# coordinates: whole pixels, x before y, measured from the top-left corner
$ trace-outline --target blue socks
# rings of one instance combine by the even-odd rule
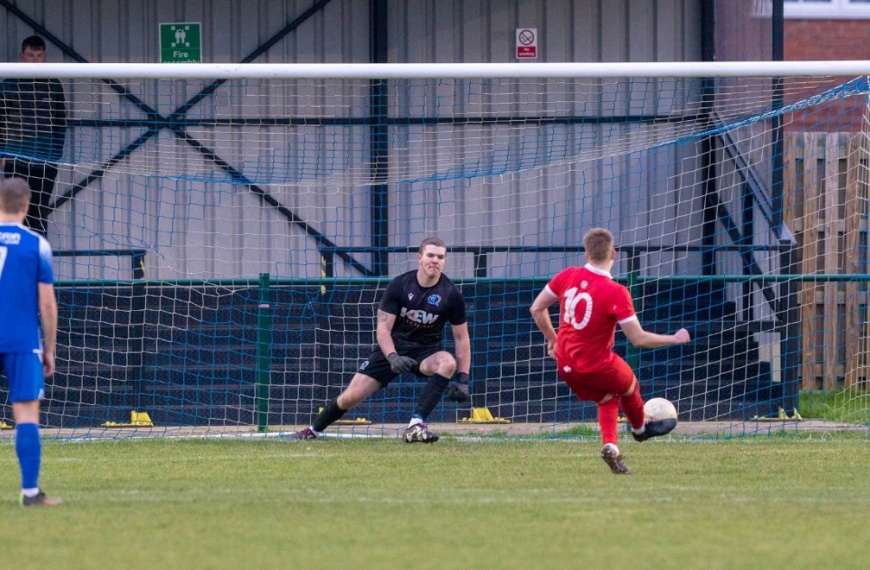
[[[32,423],[16,424],[16,431],[15,448],[20,467],[22,479],[22,489],[31,489],[38,488],[38,482],[41,460],[41,443],[38,425]]]

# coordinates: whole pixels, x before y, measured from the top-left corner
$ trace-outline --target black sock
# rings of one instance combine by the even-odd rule
[[[414,415],[419,417],[425,420],[439,402],[450,380],[438,374],[433,374],[421,391],[414,413]]]
[[[332,399],[317,417],[311,427],[317,432],[322,432],[330,425],[341,418],[345,414],[347,410],[341,409],[338,405],[336,399]]]

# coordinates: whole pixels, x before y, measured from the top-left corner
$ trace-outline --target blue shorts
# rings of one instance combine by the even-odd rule
[[[44,399],[44,376],[41,355],[33,352],[25,353],[6,353],[0,354],[0,363],[7,376],[9,389],[9,402],[14,403],[40,400]]]

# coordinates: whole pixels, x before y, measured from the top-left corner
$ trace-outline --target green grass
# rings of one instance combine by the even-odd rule
[[[168,440],[71,443],[46,441],[42,485],[67,501],[62,507],[21,509],[16,503],[17,466],[12,445],[0,444],[0,552],[7,568],[235,569],[446,569],[677,568],[681,569],[822,568],[867,568],[870,539],[870,441],[865,437],[810,434],[799,437],[744,438],[718,441],[623,442],[622,448],[634,476],[612,476],[599,457],[600,445],[593,441],[500,439],[469,441],[446,438],[433,446],[407,445],[397,440],[325,440],[297,443],[277,440]]]
[[[836,391],[804,391],[799,394],[798,410],[805,419],[820,419],[830,421],[870,425],[870,393],[864,390],[844,389]]]

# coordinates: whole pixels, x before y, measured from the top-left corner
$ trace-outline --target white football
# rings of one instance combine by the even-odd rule
[[[647,418],[657,420],[672,418],[677,419],[677,411],[673,403],[664,398],[658,397],[646,401],[644,405],[644,411]]]

